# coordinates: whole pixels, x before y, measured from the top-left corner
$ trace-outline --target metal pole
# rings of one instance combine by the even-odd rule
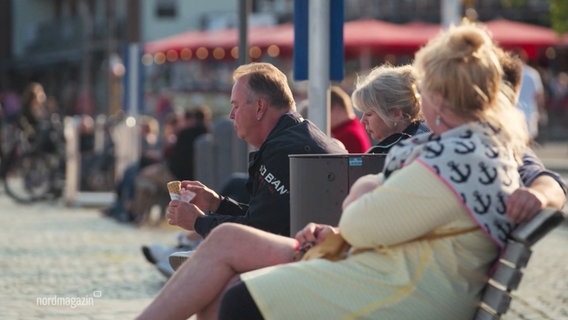
[[[309,62],[308,73],[309,77],[308,88],[308,103],[310,118],[320,129],[329,135],[330,134],[329,107],[330,94],[329,85],[329,62],[330,52],[329,29],[330,23],[329,19],[330,15],[330,5],[328,0],[309,0],[309,41],[308,56]]]
[[[239,0],[239,53],[238,57],[239,65],[245,64],[249,62],[248,47],[248,16],[251,10],[251,0]]]
[[[250,62],[248,51],[248,17],[250,13],[252,5],[251,4],[251,0],[239,0],[239,53],[238,58],[239,66]],[[235,138],[233,141],[232,164],[232,168],[233,172],[247,172],[248,164],[248,157],[249,149],[247,143],[239,138]]]
[[[140,45],[137,43],[129,43],[127,50],[128,71],[126,75],[128,76],[127,83],[126,92],[128,104],[125,106],[128,115],[137,116],[139,112],[139,95],[140,85],[139,81],[140,75],[140,68],[139,64],[140,56]]]
[[[461,16],[461,0],[442,0],[441,6],[442,26],[447,29],[450,25],[456,25],[460,24]]]
[[[91,74],[92,52],[92,44],[93,24],[92,13],[86,1],[79,1],[79,10],[83,25],[83,52],[80,71],[80,95],[81,103],[80,110],[74,110],[81,114],[85,113],[89,114],[95,110],[91,110],[91,104],[90,106],[92,91]]]
[[[107,76],[107,90],[105,99],[105,103],[103,113],[106,114],[112,114],[116,113],[116,110],[113,110],[112,105],[113,107],[116,96],[114,90],[115,77],[112,71],[112,67],[111,58],[113,54],[116,54],[117,48],[117,42],[115,38],[115,26],[116,21],[115,8],[115,2],[111,0],[106,0],[105,5],[106,5],[107,31],[107,45],[106,52],[107,66],[106,70]]]

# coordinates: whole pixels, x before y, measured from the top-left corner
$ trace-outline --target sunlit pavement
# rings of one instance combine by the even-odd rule
[[[70,208],[58,203],[40,203],[32,205],[18,205],[2,193],[0,197],[0,224],[3,229],[0,233],[0,313],[0,319],[132,319],[150,302],[165,282],[165,278],[146,261],[141,253],[141,245],[155,242],[173,243],[176,231],[162,228],[139,228],[119,223],[102,216],[99,209],[85,208]]]
[[[568,222],[565,223],[548,235],[533,247],[533,254],[527,268],[519,289],[515,292],[511,308],[504,319],[548,319],[553,320],[568,319]],[[564,142],[551,142],[539,147],[534,147],[535,151],[548,167],[561,173],[566,181],[568,178],[568,141]]]
[[[67,207],[60,203],[40,203],[32,205],[18,205],[0,191],[0,223],[3,227],[0,236],[0,319],[132,319],[151,301],[165,282],[165,278],[143,259],[140,249],[141,245],[157,242],[172,245],[177,230],[150,227],[140,228],[118,223],[101,215],[99,209]],[[566,223],[536,245],[519,290],[515,292],[511,310],[503,319],[568,319],[568,224]],[[547,144],[535,150],[547,164],[568,178],[568,143]]]

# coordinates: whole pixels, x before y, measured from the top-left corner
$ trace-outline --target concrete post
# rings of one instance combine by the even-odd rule
[[[319,128],[327,134],[330,135],[329,116],[329,102],[330,98],[329,81],[329,61],[330,43],[329,39],[330,13],[330,5],[328,0],[309,0],[309,37],[310,41],[308,54],[309,62],[308,103],[310,118]]]

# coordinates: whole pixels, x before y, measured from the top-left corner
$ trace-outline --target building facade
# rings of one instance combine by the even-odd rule
[[[113,114],[123,109],[125,49],[131,44],[141,44],[189,30],[223,29],[238,26],[240,2],[245,0],[6,0],[0,2],[0,92],[14,91],[20,93],[28,82],[37,81],[44,85],[48,94],[54,96],[59,103],[60,112],[64,114]],[[345,20],[372,18],[398,23],[415,21],[440,22],[440,0],[344,0],[345,10]],[[483,21],[501,17],[539,24],[548,20],[548,0],[530,0],[523,8],[506,8],[504,0],[462,0],[464,13]],[[294,0],[248,0],[251,8],[249,22],[270,24],[291,22],[293,17]],[[145,78],[147,88],[152,89],[162,79]],[[179,82],[187,81],[186,75],[195,71],[190,69],[177,75]],[[203,89],[199,84],[179,88],[180,90]],[[220,69],[227,76],[233,66],[229,65]],[[206,63],[191,68],[208,68]],[[172,83],[166,83],[156,87],[169,87]],[[166,72],[177,72],[174,68]]]
[[[217,26],[222,27],[223,20],[234,21],[238,8],[236,1],[213,0],[193,0],[189,1],[171,0],[4,0],[0,2],[0,92],[12,91],[19,92],[31,81],[37,81],[43,84],[48,94],[56,97],[62,114],[84,114],[113,113],[119,111],[123,102],[121,88],[124,56],[127,45],[134,43],[141,44],[186,30]]]

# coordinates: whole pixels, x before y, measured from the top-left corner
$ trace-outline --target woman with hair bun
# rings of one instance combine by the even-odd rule
[[[473,317],[487,275],[515,224],[505,213],[506,198],[522,184],[517,169],[528,138],[524,127],[515,127],[513,118],[521,116],[501,91],[503,72],[492,41],[482,29],[471,24],[447,29],[417,52],[414,64],[425,119],[432,132],[407,139],[393,147],[388,154],[382,174],[365,176],[355,182],[343,204],[344,210],[338,227],[310,224],[293,238],[282,237],[242,225],[224,224],[214,229],[187,262],[183,264],[140,318],[184,319],[194,314],[206,318],[233,319],[237,318],[256,319],[469,319]],[[339,249],[348,244],[349,249],[333,259],[313,258],[293,263],[309,243],[317,243],[306,256],[331,246]],[[246,250],[238,250],[237,241],[249,244]]]

